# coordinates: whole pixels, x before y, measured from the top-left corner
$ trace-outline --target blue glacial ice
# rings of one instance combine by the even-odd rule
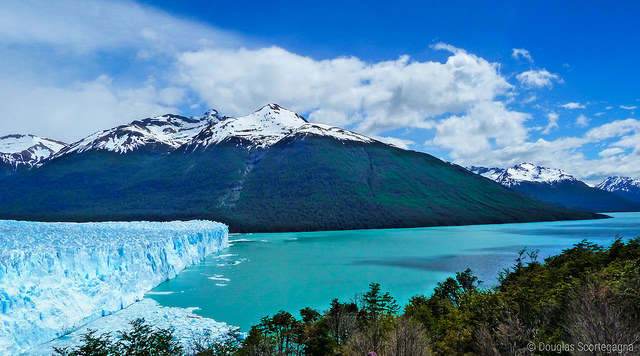
[[[228,229],[226,225],[208,221],[162,222],[51,223],[0,221],[0,354],[14,354],[64,335],[91,321],[122,309],[143,298],[144,293],[166,280],[172,278],[184,268],[200,261],[206,256],[228,246]]]

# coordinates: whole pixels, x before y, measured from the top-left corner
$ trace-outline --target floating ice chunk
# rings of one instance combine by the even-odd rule
[[[207,279],[218,281],[223,281],[228,282],[231,280],[228,278],[226,278],[219,274],[216,274],[212,276],[207,277],[209,278]]]

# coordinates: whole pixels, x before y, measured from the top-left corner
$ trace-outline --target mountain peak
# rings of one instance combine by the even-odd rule
[[[0,163],[10,166],[13,171],[21,167],[29,168],[38,165],[43,161],[62,149],[66,144],[62,142],[29,134],[13,134],[0,137]]]
[[[214,109],[209,109],[211,110],[206,111],[202,117],[194,117],[194,119],[196,119],[208,121],[219,121],[222,119],[219,115],[218,111]]]
[[[133,121],[130,123],[94,133],[68,146],[58,153],[55,157],[74,152],[79,153],[91,150],[104,150],[119,153],[124,153],[133,151],[143,146],[152,145],[169,150],[174,149],[189,141],[208,124],[210,120],[217,116],[217,110],[207,112],[203,117],[190,118],[173,114],[167,114]]]
[[[640,180],[629,177],[617,176],[610,176],[596,186],[598,188],[604,190],[613,192],[617,191],[628,192],[638,190],[640,190]]]
[[[506,169],[498,168],[489,168],[472,166],[467,169],[506,186],[510,187],[514,185],[518,185],[522,182],[549,183],[554,183],[565,180],[572,181],[577,181],[577,179],[571,175],[560,169],[556,169],[539,166],[529,162],[523,162]]]
[[[248,147],[268,147],[290,135],[300,135],[305,137],[310,135],[332,137],[342,142],[349,141],[373,142],[374,140],[340,128],[325,125],[309,123],[304,117],[277,104],[270,103],[247,115],[236,117],[221,116],[217,110],[212,109],[199,116],[191,117],[169,114],[132,121],[131,123],[95,133],[70,145],[55,155],[57,157],[74,152],[79,153],[91,150],[104,150],[119,153],[127,153],[144,147],[167,152],[174,150],[183,145],[187,149],[203,148],[233,139],[240,139]]]

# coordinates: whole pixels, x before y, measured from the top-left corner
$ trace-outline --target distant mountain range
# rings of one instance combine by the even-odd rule
[[[614,193],[626,199],[638,202],[640,202],[640,180],[627,177],[614,176],[616,177],[609,177],[602,182],[595,186],[600,189]]]
[[[521,163],[507,169],[479,167],[474,166],[468,167],[470,171],[488,178],[514,190],[527,194],[541,200],[569,208],[597,212],[640,211],[640,201],[631,199],[633,194],[628,191],[633,188],[632,180],[617,179],[610,177],[596,187],[591,187],[578,179],[562,170],[543,167],[530,163]],[[635,195],[640,191],[639,187],[635,185]],[[606,185],[610,189],[603,189]]]
[[[19,169],[0,179],[0,218],[7,219],[86,221],[117,220],[158,220],[202,218],[225,222],[235,232],[286,231],[406,227],[599,218],[603,215],[568,209],[536,200],[427,154],[398,148],[341,128],[311,123],[299,115],[273,103],[245,116],[237,117],[220,116],[214,109],[199,117],[165,115],[136,121],[93,134],[81,140],[62,147],[48,157],[32,161],[27,169]]]

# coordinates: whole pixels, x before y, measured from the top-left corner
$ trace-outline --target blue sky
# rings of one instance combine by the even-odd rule
[[[526,161],[563,169],[592,183],[608,175],[627,175],[640,178],[640,123],[638,119],[640,71],[636,68],[640,58],[640,6],[635,2],[616,2],[614,6],[593,1],[539,2],[434,2],[412,1],[381,2],[203,1],[97,1],[89,3],[63,0],[55,2],[35,1],[4,1],[0,6],[0,109],[2,113],[0,134],[31,133],[72,142],[92,132],[143,117],[172,112],[198,116],[211,106],[228,115],[243,115],[271,101],[306,115],[311,120],[345,127],[379,139],[465,165],[507,166]]]

